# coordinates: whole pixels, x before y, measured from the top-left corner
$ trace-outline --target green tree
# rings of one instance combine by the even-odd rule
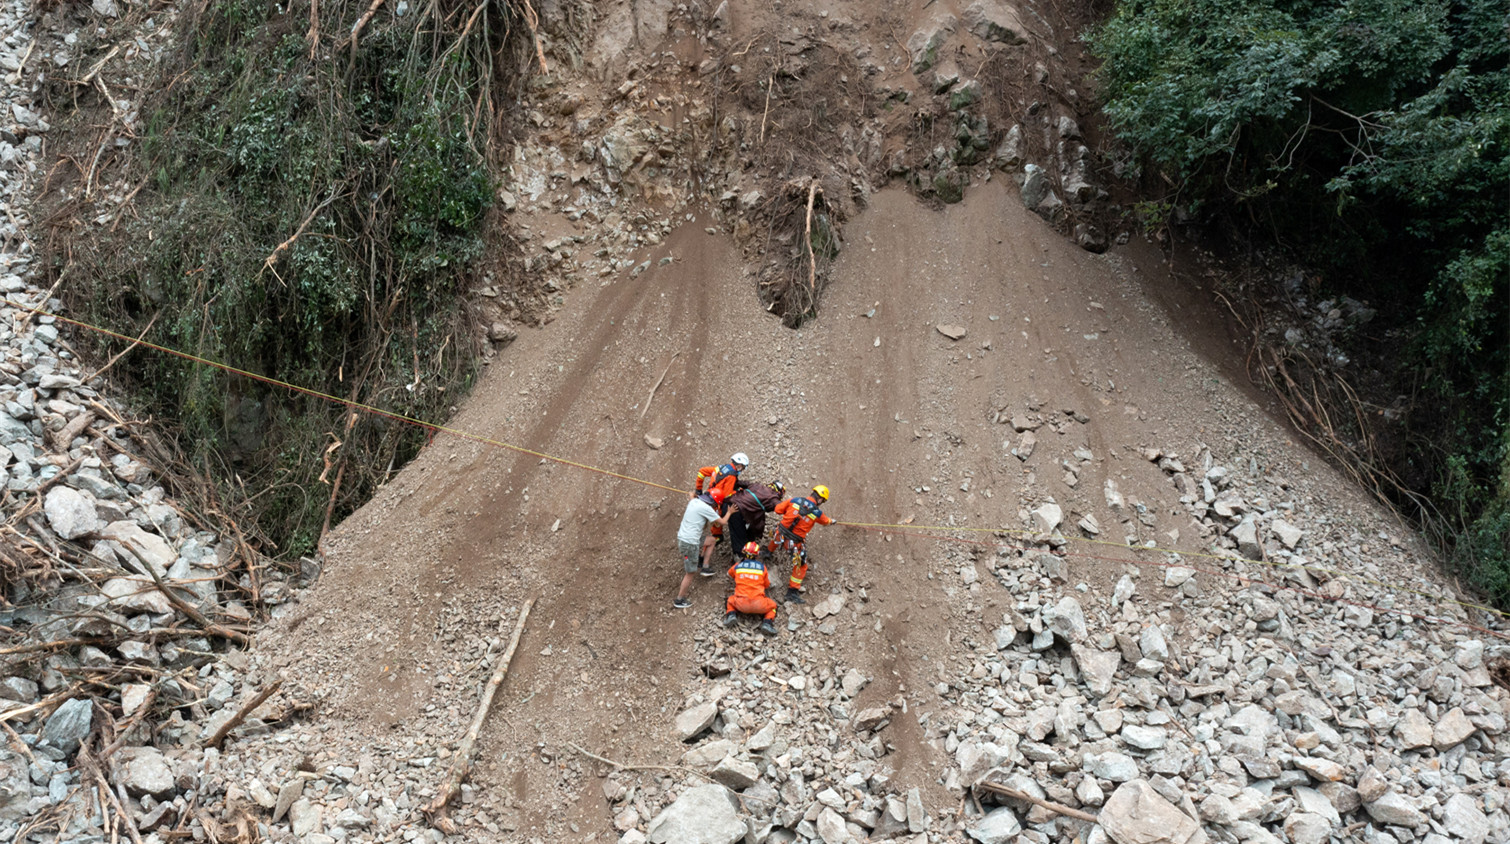
[[[1255,229],[1325,273],[1331,285],[1373,300],[1388,323],[1409,338],[1396,379],[1426,387],[1407,420],[1412,456],[1436,482],[1430,490],[1458,536],[1454,554],[1475,581],[1504,605],[1510,603],[1510,532],[1496,528],[1510,523],[1510,33],[1510,1],[1415,0],[1122,0],[1109,20],[1089,37],[1099,57],[1106,115],[1143,166],[1159,171],[1177,186],[1172,200],[1201,214],[1253,221]]]

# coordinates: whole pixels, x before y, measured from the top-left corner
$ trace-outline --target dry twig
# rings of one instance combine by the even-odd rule
[[[672,364],[679,355],[679,352],[674,352],[660,376],[652,386],[648,395],[644,406],[640,415],[640,420],[643,421],[653,398],[657,390],[664,380]]]
[[[283,681],[280,679],[266,687],[244,705],[229,719],[205,742],[204,747],[208,748],[213,747],[218,748],[232,729],[241,724],[247,716],[281,688]]]
[[[1030,802],[1055,813],[1097,824],[1097,816],[1074,808],[1038,797],[998,783],[987,781],[978,782],[975,787],[999,795]]]

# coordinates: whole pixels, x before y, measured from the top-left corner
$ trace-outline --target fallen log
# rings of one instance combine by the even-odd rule
[[[485,687],[475,716],[454,759],[444,785],[434,799],[421,809],[435,828],[448,835],[456,834],[458,827],[449,817],[447,811],[448,803],[459,793],[462,781],[469,771],[478,735],[489,711],[494,695],[506,676],[534,601],[533,597],[525,602],[506,650]]]

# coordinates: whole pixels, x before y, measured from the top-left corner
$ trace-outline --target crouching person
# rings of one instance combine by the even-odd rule
[[[771,583],[765,565],[759,558],[761,549],[758,542],[750,541],[741,549],[741,558],[728,570],[735,583],[735,593],[727,599],[723,627],[732,627],[741,613],[764,616],[759,628],[763,634],[773,637],[778,634],[774,623],[778,604],[764,593]]]

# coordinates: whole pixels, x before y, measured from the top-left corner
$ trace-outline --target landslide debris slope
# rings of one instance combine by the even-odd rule
[[[1035,841],[1493,841],[1510,835],[1505,624],[1461,599],[1409,531],[1302,446],[1227,373],[1240,369],[1210,337],[1220,315],[1196,291],[1179,294],[1165,255],[1136,235],[1120,237],[1093,155],[1095,119],[1083,111],[1075,18],[1053,4],[927,3],[539,5],[542,52],[550,65],[500,199],[560,298],[552,318],[516,330],[447,427],[417,458],[330,536],[319,580],[281,609],[254,649],[207,670],[241,702],[281,678],[270,708],[300,707],[301,720],[264,723],[258,712],[215,753],[188,737],[164,750],[193,789],[130,800],[198,802],[191,827],[270,841],[443,840],[418,809],[436,793],[524,601],[537,600],[453,815],[465,841]],[[670,607],[680,574],[673,538],[695,467],[749,452],[751,477],[830,486],[836,525],[814,529],[807,606],[782,605],[777,639],[719,624],[728,578],[698,579],[690,611]],[[808,257],[808,196],[832,243]]]

